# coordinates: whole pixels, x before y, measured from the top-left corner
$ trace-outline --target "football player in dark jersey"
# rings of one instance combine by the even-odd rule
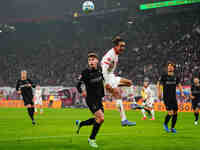
[[[84,121],[77,120],[76,122],[77,128],[77,133],[79,133],[80,128],[84,126],[93,125],[93,129],[88,141],[91,147],[93,147],[97,148],[98,146],[95,139],[98,132],[101,126],[104,121],[104,110],[102,102],[102,98],[104,97],[104,92],[103,75],[101,69],[98,65],[99,60],[97,54],[92,52],[88,54],[88,68],[82,71],[80,79],[77,85],[77,88],[80,93],[84,96],[86,96],[86,102],[90,110],[94,116],[94,117]],[[81,88],[81,85],[85,83],[86,91]]]
[[[27,78],[27,71],[23,70],[22,72],[21,70],[21,79],[17,81],[16,89],[19,95],[20,94],[21,94],[23,98],[24,104],[28,111],[28,113],[32,121],[32,124],[35,125],[36,123],[34,119],[34,108],[33,97],[33,93],[32,88],[35,88],[35,86],[31,80]]]
[[[172,62],[168,62],[167,67],[167,73],[161,76],[157,84],[158,94],[158,98],[160,99],[162,94],[161,89],[161,84],[163,87],[163,97],[164,103],[166,107],[167,112],[168,112],[165,118],[164,125],[164,130],[165,128],[166,132],[170,132],[170,130],[168,128],[168,123],[172,117],[171,132],[176,133],[175,124],[176,126],[177,116],[178,106],[176,96],[176,87],[178,87],[181,93],[181,96],[184,96],[181,83],[180,84],[180,79],[176,76],[175,71],[175,64]]]
[[[197,125],[198,123],[199,116],[200,106],[200,86],[199,79],[198,77],[194,77],[193,80],[193,84],[191,86],[191,92],[190,97],[192,100],[192,107],[194,111],[195,119],[195,120],[194,124]]]

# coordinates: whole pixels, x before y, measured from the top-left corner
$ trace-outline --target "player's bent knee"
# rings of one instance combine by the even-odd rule
[[[102,116],[99,118],[101,125],[104,121],[104,116]]]
[[[97,117],[96,120],[97,123],[102,124],[104,121],[104,117],[100,116],[102,117]]]

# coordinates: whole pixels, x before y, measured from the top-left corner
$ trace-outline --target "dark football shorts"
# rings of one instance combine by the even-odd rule
[[[102,98],[98,98],[100,99],[86,99],[86,102],[90,110],[93,114],[99,110],[100,110],[101,108],[102,112],[104,112],[104,108],[102,102]]]
[[[29,97],[31,98],[27,97],[23,97],[24,105],[26,106],[30,104],[30,105],[34,105],[33,100],[33,98]]]
[[[171,101],[167,100],[164,100],[165,106],[166,106],[166,110],[170,111],[171,110],[178,111],[178,107],[177,100],[169,100]]]

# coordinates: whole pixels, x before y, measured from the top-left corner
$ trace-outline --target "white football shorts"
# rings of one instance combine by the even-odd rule
[[[105,84],[107,84],[111,85],[112,88],[117,88],[120,83],[121,77],[117,76],[113,75],[115,74],[109,73],[111,74],[107,74],[103,75],[105,80]]]

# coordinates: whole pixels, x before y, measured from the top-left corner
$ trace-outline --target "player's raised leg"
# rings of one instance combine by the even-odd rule
[[[120,94],[119,86],[131,86],[132,84],[132,82],[130,80],[115,76],[115,74],[114,73],[118,63],[118,57],[125,49],[126,45],[125,41],[118,36],[112,40],[114,47],[107,52],[103,57],[101,63],[102,71],[105,83],[105,87],[107,91],[107,92],[111,93],[114,98],[115,98],[118,110],[119,110],[122,123],[123,126],[131,125],[135,125],[135,123],[130,122],[127,120],[125,112],[122,101],[122,97]]]
[[[122,126],[135,126],[136,124],[137,123],[133,122],[128,121],[126,116],[125,111],[122,100],[122,95],[121,97],[120,89],[118,88],[112,88],[111,86],[107,85],[106,86],[107,90],[112,93],[113,96],[116,100],[116,104],[117,108],[120,113],[121,123]]]
[[[127,120],[124,107],[122,101],[122,97],[120,92],[117,92],[117,94],[120,94],[115,96],[119,98],[117,103],[118,109],[120,112],[122,122],[122,126],[135,126],[136,124],[135,122],[131,122]],[[125,78],[121,78],[120,76],[120,82],[118,86],[125,86],[129,87],[132,86],[132,81]]]

